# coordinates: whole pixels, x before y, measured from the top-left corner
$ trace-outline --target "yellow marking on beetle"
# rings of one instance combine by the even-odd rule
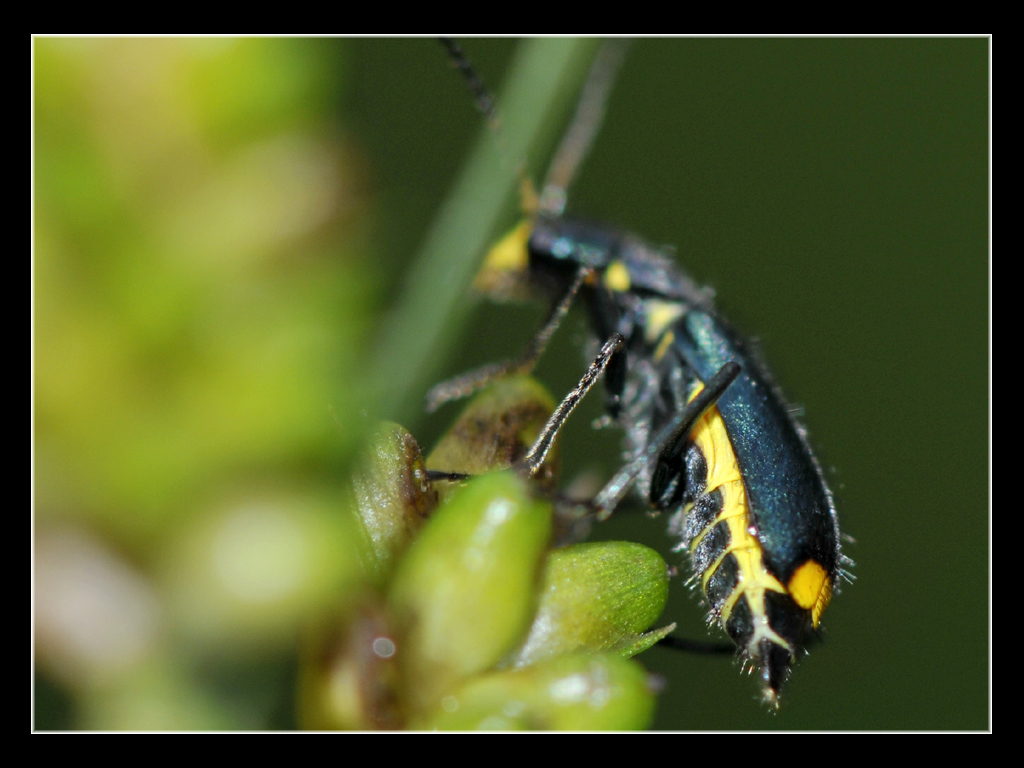
[[[624,293],[630,291],[631,283],[629,273],[623,262],[616,260],[609,264],[604,273],[604,284],[611,290]]]
[[[522,294],[526,287],[529,263],[528,242],[532,232],[533,225],[531,220],[524,219],[489,250],[483,264],[474,281],[474,288],[478,291],[497,298],[511,297]]]
[[[685,313],[684,307],[677,302],[653,300],[649,300],[644,303],[645,312],[644,323],[644,330],[645,340],[648,345],[654,345],[666,330]],[[696,396],[696,392],[691,396]]]
[[[662,338],[654,352],[653,357],[655,362],[660,362],[663,357],[675,339],[674,334],[670,329]]]
[[[811,613],[813,626],[817,628],[822,614],[831,599],[833,588],[832,583],[825,568],[815,560],[808,560],[795,571],[788,584],[788,591],[798,605]]]
[[[730,542],[701,576],[701,589],[706,596],[709,581],[728,555],[732,555],[737,565],[737,584],[716,614],[723,624],[728,620],[735,605],[742,597],[746,597],[754,629],[754,641],[766,638],[792,651],[791,645],[771,628],[767,614],[766,596],[768,592],[787,593],[786,587],[765,568],[761,544],[750,531],[750,513],[748,500],[738,463],[722,417],[717,407],[711,407],[696,424],[691,434],[691,438],[703,455],[707,468],[707,481],[704,493],[719,492],[722,498],[721,512],[690,543],[690,552],[694,552],[702,539],[717,525],[725,522]],[[691,394],[691,400],[704,388],[699,383]]]
[[[742,477],[734,451],[723,420],[717,406],[712,406],[696,423],[691,433],[691,438],[703,454],[707,467],[707,479],[706,488],[709,493],[725,483],[739,482],[742,489]],[[747,516],[747,505],[745,491],[737,500],[743,515]],[[690,402],[703,390],[703,384],[698,382],[690,394]]]

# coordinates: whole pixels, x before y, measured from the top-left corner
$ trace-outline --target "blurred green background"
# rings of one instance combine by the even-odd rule
[[[379,418],[399,419],[428,448],[456,413],[454,405],[427,417],[416,404],[437,379],[521,351],[544,315],[541,307],[492,307],[466,297],[444,329],[436,352],[424,322],[425,357],[414,355],[418,329],[392,325],[425,281],[410,266],[483,125],[465,88],[433,40],[35,39],[34,446],[36,728],[286,728],[294,725],[295,627],[337,605],[355,577],[339,505],[349,457],[366,427]],[[727,660],[650,651],[640,659],[665,680],[656,726],[669,729],[967,729],[987,727],[989,692],[988,277],[988,40],[916,39],[682,39],[637,41],[622,68],[599,139],[570,192],[569,211],[673,244],[685,269],[717,290],[717,304],[738,328],[755,337],[788,398],[799,404],[833,486],[855,577],[825,614],[826,640],[797,668],[775,717],[756,701],[756,685]],[[620,435],[589,428],[602,409],[596,396],[570,422],[563,441],[566,482],[615,470]],[[582,317],[562,328],[536,372],[558,397],[574,385],[584,367]],[[471,38],[463,47],[487,83],[498,91],[517,42]],[[663,523],[624,509],[594,535],[643,541],[668,552]],[[704,636],[702,612],[679,579],[666,617],[687,636]],[[531,173],[540,176],[561,123],[555,115],[529,157]],[[507,182],[514,174],[492,148],[493,175]],[[510,196],[498,229],[516,219]]]

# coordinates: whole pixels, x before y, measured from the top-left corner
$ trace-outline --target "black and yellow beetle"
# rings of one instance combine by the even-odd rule
[[[538,204],[527,206],[529,216],[489,251],[476,286],[497,299],[537,295],[553,301],[550,316],[528,351],[515,361],[485,368],[438,386],[428,398],[432,406],[462,395],[498,375],[530,369],[576,296],[588,308],[592,332],[602,351],[580,384],[563,402],[526,460],[527,470],[539,465],[554,435],[599,374],[604,374],[608,414],[626,431],[627,463],[592,502],[598,516],[608,516],[634,485],[652,508],[669,516],[670,530],[689,553],[694,578],[708,603],[708,623],[720,625],[734,642],[746,667],[760,674],[765,699],[773,707],[793,665],[815,634],[847,561],[840,554],[840,534],[832,496],[804,433],[756,352],[717,314],[708,291],[700,288],[663,251],[630,234],[561,216],[565,187],[591,140],[621,51],[599,54],[568,136],[578,136],[558,153],[572,155],[570,169],[548,182]],[[448,48],[472,86],[482,110],[493,110],[492,102],[456,45]]]

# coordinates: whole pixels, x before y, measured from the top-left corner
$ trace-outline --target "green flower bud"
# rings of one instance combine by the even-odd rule
[[[510,467],[522,460],[535,441],[553,411],[554,403],[550,395],[540,383],[526,375],[496,381],[473,398],[427,458],[426,465],[432,469],[475,475]],[[556,442],[541,470],[531,481],[553,491],[557,479],[558,456]]]
[[[532,617],[541,558],[551,535],[551,506],[535,500],[519,478],[509,472],[476,478],[435,513],[396,568],[389,598],[397,636],[403,638],[397,650],[409,700],[416,711],[431,707],[461,679],[491,667],[521,641]]]
[[[379,585],[383,584],[393,568],[394,561],[406,548],[437,504],[437,493],[427,478],[421,450],[413,437],[403,427],[386,421],[380,425],[370,440],[353,478],[356,512],[366,535],[365,559],[371,579]]]
[[[442,699],[440,708],[423,723],[424,727],[448,730],[630,730],[648,727],[654,715],[654,698],[646,672],[638,663],[613,655],[594,655],[579,654],[559,657],[533,666],[481,675],[471,680],[458,690]]]
[[[521,666],[554,656],[584,650],[593,652],[610,651],[629,657],[647,649],[671,631],[672,626],[647,633],[642,633],[662,614],[668,595],[668,568],[660,555],[650,548],[632,542],[597,542],[575,545],[551,552],[547,559],[542,580],[538,610],[526,640],[510,659],[510,665]]]
[[[403,711],[397,693],[400,688],[394,641],[391,637],[387,614],[376,601],[374,595],[367,594],[358,609],[349,613],[345,621],[330,627],[324,627],[306,640],[300,654],[299,717],[301,727],[316,730],[339,729],[370,730],[400,728],[404,726]]]

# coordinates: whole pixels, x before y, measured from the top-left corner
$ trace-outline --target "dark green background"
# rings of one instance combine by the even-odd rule
[[[755,699],[756,684],[727,661],[651,651],[642,660],[666,678],[657,724],[660,728],[976,729],[988,724],[988,532],[988,41],[984,39],[704,39],[638,40],[630,52],[611,98],[604,128],[570,195],[571,212],[641,233],[652,242],[673,244],[686,271],[716,289],[718,306],[741,330],[756,338],[789,399],[799,405],[834,490],[855,581],[844,586],[825,616],[826,640],[796,669],[777,716],[768,716]],[[417,244],[479,124],[463,86],[430,40],[348,42],[352,78],[347,103],[378,177],[383,256],[398,267]],[[452,331],[452,353],[442,375],[517,352],[540,320],[540,309],[481,307],[469,331]],[[563,442],[567,478],[591,467],[608,474],[615,465],[617,434],[591,432],[587,421],[601,411],[598,397],[574,420]],[[585,366],[576,346],[586,329],[570,322],[537,371],[558,396],[568,390]],[[475,39],[463,43],[483,77],[497,89],[511,45],[508,41]],[[649,542],[666,552],[667,539],[641,515],[619,515],[600,536],[635,537],[642,527]],[[702,635],[701,610],[680,584],[666,619],[680,622],[680,633]],[[413,424],[425,441],[446,422],[444,412]],[[530,158],[535,174],[547,159]]]
[[[668,729],[984,729],[989,725],[988,242],[989,41],[985,39],[682,39],[636,41],[611,94],[606,123],[570,194],[569,212],[617,225],[677,249],[680,264],[699,281],[715,288],[719,307],[738,329],[756,338],[787,397],[799,406],[835,493],[855,583],[845,584],[825,616],[826,638],[795,671],[777,716],[768,715],[756,699],[757,686],[726,659],[685,656],[655,649],[640,658],[665,681],[656,727]],[[293,96],[312,131],[343,147],[349,203],[334,248],[316,241],[317,253],[337,253],[338,277],[306,303],[328,327],[336,314],[348,324],[338,339],[361,339],[375,361],[392,350],[372,334],[421,290],[404,279],[483,124],[461,79],[433,40],[280,40],[267,42],[269,62],[296,61],[316,76],[216,73],[221,99],[259,100],[253,84],[315,83],[313,91]],[[298,476],[300,484],[338,486],[361,419],[399,418],[428,448],[457,412],[454,405],[428,417],[418,405],[431,382],[518,352],[540,325],[543,307],[493,307],[466,294],[469,322],[446,325],[444,351],[389,377],[393,400],[376,409],[355,401],[361,386],[381,367],[322,364],[337,402],[323,403],[324,435],[259,459],[242,452],[242,468]],[[563,436],[566,483],[587,471],[606,479],[617,466],[620,435],[589,428],[603,406],[599,395],[587,400]],[[570,389],[584,369],[582,317],[573,317],[560,331],[536,371],[557,397]],[[594,536],[643,540],[673,559],[663,523],[623,509]],[[516,41],[472,38],[463,46],[485,80],[498,92]],[[36,689],[37,727],[75,727],[70,701],[42,674]],[[663,622],[678,621],[681,636],[704,636],[702,611],[679,579]],[[263,726],[291,727],[291,682],[277,670],[260,697],[275,701]],[[37,200],[49,200],[55,177],[37,139]],[[562,124],[551,123],[548,143],[529,152],[530,173],[540,176]],[[244,124],[215,132],[229,149],[248,140]],[[319,308],[337,282],[352,312]],[[46,105],[63,104],[65,84],[47,81]],[[87,207],[61,214],[91,227],[97,214]],[[112,540],[135,541],[121,532],[115,505]],[[146,528],[143,548],[160,546],[161,537]],[[510,198],[502,227],[516,221],[516,203]],[[256,119],[251,130],[258,139],[273,130]],[[307,395],[318,413],[325,386]],[[513,175],[494,152],[494,174]],[[65,425],[36,423],[50,437]],[[248,673],[250,690],[260,690],[260,675]],[[267,102],[292,103],[277,92]]]

